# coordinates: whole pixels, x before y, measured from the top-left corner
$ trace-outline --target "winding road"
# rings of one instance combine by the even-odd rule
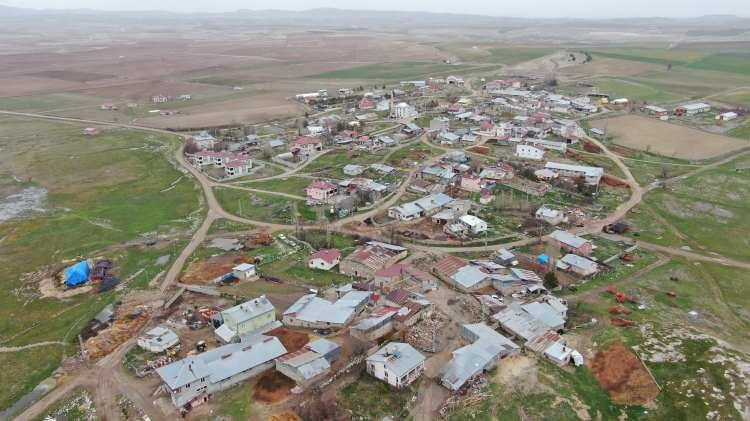
[[[121,359],[133,343],[132,339],[96,364],[90,364],[76,371],[67,381],[26,409],[18,418],[31,419],[39,416],[47,407],[79,386],[87,386],[94,392],[97,408],[101,408],[103,415],[116,419],[118,408],[113,399],[118,394],[125,395],[140,407],[153,419],[163,419],[176,414],[166,414],[154,404],[152,396],[142,396],[142,390],[122,370]],[[282,230],[294,229],[294,226],[252,220],[240,217],[225,211],[216,198],[213,189],[218,186],[268,194],[273,194],[296,200],[305,199],[300,196],[278,192],[274,192],[215,182],[185,160],[182,146],[176,149],[175,159],[183,171],[191,174],[200,185],[208,208],[205,219],[168,270],[159,288],[160,298],[166,298],[188,259],[206,238],[211,225],[220,218],[264,228],[272,232]],[[596,139],[587,136],[586,140],[594,144],[619,167],[631,192],[630,197],[604,219],[592,221],[583,227],[571,230],[578,234],[599,234],[604,226],[622,219],[628,211],[640,203],[645,193],[654,187],[641,187],[621,158]],[[364,221],[396,203],[406,190],[417,171],[416,167],[409,170],[399,187],[389,198],[368,211],[338,220],[330,225],[335,231],[349,234],[357,232],[345,227],[348,223]],[[161,129],[137,125],[10,111],[0,111],[1,115],[114,127],[184,137],[185,135]],[[412,244],[408,246],[418,252],[447,252],[496,250],[501,247],[515,247],[537,242],[539,238],[530,238],[513,242],[483,246],[436,246]],[[713,257],[643,242],[638,242],[639,247],[670,255],[674,255],[731,266],[750,269],[750,264],[720,257]],[[277,175],[254,180],[258,181],[285,178],[300,172],[321,154],[301,165]],[[0,352],[13,352],[31,347],[57,344],[56,342],[34,344],[16,348],[0,348]],[[696,174],[730,160],[729,158],[691,171],[690,175]],[[419,140],[431,147],[446,151],[447,149],[429,143],[424,135]],[[437,162],[441,156],[430,158],[427,163]]]

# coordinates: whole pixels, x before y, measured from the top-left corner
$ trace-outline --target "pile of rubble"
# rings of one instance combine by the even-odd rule
[[[439,334],[443,331],[448,322],[448,318],[442,313],[438,311],[434,311],[431,317],[423,320],[413,326],[406,335],[406,341],[414,347],[423,351],[434,353],[440,351],[441,346],[441,342],[438,338]]]
[[[485,377],[481,375],[475,377],[469,381],[465,387],[463,394],[458,394],[450,396],[443,404],[438,411],[442,419],[446,418],[455,411],[468,407],[478,405],[491,397],[490,393],[486,391],[488,383]]]
[[[145,307],[139,306],[128,308],[123,307],[118,309],[115,321],[110,327],[102,331],[96,336],[89,338],[84,344],[84,351],[87,357],[91,360],[96,360],[109,354],[119,346],[131,338],[135,332],[145,325],[148,322],[149,318]]]
[[[51,421],[68,419],[69,415],[71,417],[75,416],[75,419],[87,421],[91,420],[91,421],[99,419],[91,396],[88,391],[83,390],[80,394],[64,404],[53,412],[48,414],[44,419],[44,421]]]

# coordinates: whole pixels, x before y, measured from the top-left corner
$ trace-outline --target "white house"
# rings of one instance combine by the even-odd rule
[[[425,369],[424,365],[425,357],[410,345],[406,343],[392,342],[385,345],[366,359],[366,368],[368,373],[374,377],[385,382],[390,385],[397,388],[403,388],[409,385],[422,375]]]
[[[535,213],[535,217],[536,219],[544,221],[549,224],[554,226],[559,224],[565,221],[565,217],[564,213],[560,210],[542,206]]]
[[[308,185],[306,189],[307,201],[311,203],[327,203],[331,201],[338,192],[338,185],[334,183],[326,181],[316,181]]]
[[[599,270],[597,263],[586,258],[575,254],[566,254],[563,258],[557,261],[556,266],[558,269],[574,273],[584,277],[596,274]]]
[[[516,147],[515,156],[523,159],[538,160],[542,160],[544,155],[544,150],[530,145],[522,144],[517,144]]]
[[[239,280],[243,281],[246,280],[255,279],[257,275],[256,274],[256,268],[254,264],[242,263],[232,268],[232,275]]]
[[[278,338],[259,335],[252,338],[247,342],[234,343],[218,347],[203,353],[196,354],[162,367],[156,368],[156,373],[160,377],[171,396],[172,403],[178,408],[190,409],[208,400],[209,396],[216,393],[229,388],[249,378],[260,374],[274,367],[274,360],[288,352]]]
[[[675,108],[674,113],[679,116],[692,116],[700,113],[707,112],[711,110],[711,105],[704,103],[700,102],[698,103],[694,103],[686,104],[679,106]]]
[[[598,185],[604,173],[603,167],[593,167],[551,162],[546,162],[545,169],[550,170],[562,177],[568,177],[572,178],[577,177],[583,177],[586,184],[589,185]]]
[[[739,115],[735,112],[723,112],[725,113],[718,114],[715,118],[716,120],[721,121],[728,121],[736,119]]]
[[[137,339],[138,346],[149,352],[156,353],[160,353],[179,344],[180,340],[176,333],[170,329],[162,326],[158,326],[148,331],[142,336]]]
[[[237,158],[230,160],[226,163],[224,167],[226,176],[230,178],[239,177],[246,175],[250,173],[252,169],[252,159],[245,157],[237,157]]]
[[[464,215],[459,218],[459,222],[466,227],[469,232],[474,235],[480,234],[487,231],[488,227],[487,222],[473,215]]]
[[[405,102],[402,102],[395,105],[391,108],[390,113],[391,118],[396,119],[402,119],[414,117],[418,114],[414,108]]]
[[[340,263],[341,253],[338,249],[322,249],[315,252],[308,257],[308,267],[312,269],[326,270],[327,272]]]

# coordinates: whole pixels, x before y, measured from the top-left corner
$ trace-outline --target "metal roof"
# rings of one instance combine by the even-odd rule
[[[307,344],[306,347],[307,348],[322,355],[325,355],[336,349],[341,347],[336,343],[326,339],[321,338]]]
[[[525,311],[551,329],[557,329],[564,325],[565,321],[552,307],[545,303],[533,302],[521,306]]]
[[[556,230],[550,234],[550,238],[551,238],[575,248],[578,248],[590,241],[583,238],[565,231],[560,230]]]
[[[586,258],[573,254],[568,254],[558,261],[564,263],[564,264],[588,270],[598,270],[598,266],[597,263]]]
[[[263,295],[257,298],[238,305],[223,311],[222,312],[222,317],[226,318],[228,317],[232,318],[235,322],[240,323],[254,318],[266,313],[275,311],[273,304],[267,299],[265,295]]]
[[[157,373],[169,388],[173,390],[203,378],[208,378],[211,383],[216,383],[262,364],[287,353],[287,351],[278,338],[261,336],[255,341],[225,345],[200,354],[194,355],[156,369]]]
[[[423,362],[426,358],[410,345],[406,343],[396,342],[392,342],[385,345],[367,358],[367,362],[378,362],[384,364],[386,370],[392,373],[398,377],[404,375]]]
[[[467,265],[458,269],[458,271],[450,277],[458,284],[465,288],[471,288],[488,278],[490,275],[486,273],[481,271],[478,267],[471,265]]]
[[[584,166],[561,163],[549,162],[545,164],[545,169],[567,171],[583,173],[586,176],[593,177],[602,176],[604,172],[603,168],[599,167]]]

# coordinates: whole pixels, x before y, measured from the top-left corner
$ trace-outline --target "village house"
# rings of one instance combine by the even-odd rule
[[[232,268],[232,276],[240,281],[244,281],[253,280],[257,278],[256,267],[254,264],[246,263],[242,263]]]
[[[458,223],[464,227],[462,231],[470,235],[475,236],[484,233],[488,230],[488,226],[487,222],[473,215],[467,215],[469,214],[461,216],[458,220]]]
[[[396,263],[396,264],[386,267],[375,272],[373,279],[374,286],[381,289],[386,288],[390,285],[403,279],[407,265],[406,264]]]
[[[452,166],[453,165],[438,165],[428,166],[421,168],[418,174],[421,179],[445,185],[449,184],[456,176]]]
[[[376,309],[366,318],[351,326],[350,333],[353,337],[365,342],[376,341],[393,331],[393,318],[399,313],[400,307],[383,306]]]
[[[429,125],[429,130],[439,132],[448,131],[450,128],[450,120],[446,117],[436,117],[431,119]]]
[[[343,167],[343,172],[345,175],[354,176],[358,176],[362,174],[365,170],[366,169],[364,166],[355,164],[348,164]]]
[[[561,163],[547,162],[545,166],[545,169],[555,172],[558,176],[562,177],[575,178],[582,177],[587,185],[598,185],[604,173],[603,168],[597,167],[584,166]]]
[[[658,118],[668,116],[669,113],[667,109],[653,105],[647,105],[643,107],[643,110],[649,114]]]
[[[209,150],[215,146],[217,139],[206,131],[202,131],[192,135],[188,138],[201,150]]]
[[[523,159],[536,160],[538,161],[543,159],[544,155],[544,150],[530,145],[524,144],[516,144],[515,156]]]
[[[276,370],[287,377],[293,380],[300,388],[305,389],[325,377],[331,370],[331,364],[340,358],[341,347],[334,342],[322,338],[309,343],[296,352],[284,355],[276,359],[275,364]]]
[[[543,280],[534,271],[516,268],[511,268],[510,270],[504,273],[494,275],[492,278],[492,287],[503,295],[511,295],[523,291],[530,286],[542,286]]]
[[[565,154],[567,150],[568,144],[564,142],[560,142],[547,140],[544,139],[526,138],[524,142],[537,148],[540,148],[546,150],[553,150]]]
[[[274,367],[274,360],[288,352],[278,338],[256,335],[245,342],[229,344],[215,348],[205,352],[193,355],[156,369],[157,374],[170,394],[172,403],[179,409],[188,410],[205,402],[211,395],[229,388],[247,379],[261,374]]]
[[[390,117],[393,119],[398,119],[398,120],[416,117],[418,114],[415,108],[405,102],[401,102],[393,106],[390,110]]]
[[[487,187],[488,183],[479,176],[475,175],[464,175],[460,177],[459,187],[463,190],[471,192],[479,192],[483,189]]]
[[[309,294],[302,297],[295,302],[283,313],[282,318],[284,325],[316,329],[338,329],[343,327],[351,321],[365,306],[370,300],[371,293],[363,291],[349,291],[334,303],[318,297],[314,294]]]
[[[422,375],[425,369],[424,365],[425,357],[410,345],[406,343],[394,342],[390,342],[385,345],[366,359],[366,369],[369,374],[378,379],[383,381],[392,386],[400,389],[408,386]]]
[[[717,114],[715,118],[715,120],[723,122],[724,121],[728,121],[736,119],[739,115],[735,112],[722,112],[724,113]]]
[[[589,256],[593,250],[593,244],[591,241],[565,231],[560,230],[556,230],[549,235],[550,240],[553,245],[566,251],[581,256]]]
[[[420,199],[397,206],[390,207],[388,210],[388,217],[401,221],[407,221],[435,214],[442,208],[450,204],[454,199],[442,193],[431,194]]]
[[[464,79],[460,77],[454,76],[448,76],[446,79],[446,83],[449,85],[453,85],[461,87],[463,87],[465,83]]]
[[[340,263],[341,253],[338,249],[321,249],[311,254],[308,258],[308,267],[312,269],[316,269],[328,271]]]
[[[328,181],[319,180],[312,183],[306,187],[307,204],[326,204],[331,203],[338,193],[338,185]]]
[[[483,167],[479,175],[481,178],[489,180],[500,181],[512,179],[514,176],[514,170],[512,166],[506,163],[501,162],[490,166]]]
[[[550,225],[555,226],[560,224],[566,221],[565,214],[561,210],[555,209],[550,208],[543,204],[535,213],[535,219],[543,221]]]
[[[225,310],[220,313],[223,323],[221,326],[216,329],[215,334],[225,343],[230,343],[245,335],[267,331],[274,327],[276,323],[275,309],[272,303],[264,295],[257,298],[238,305]]]
[[[711,109],[711,105],[701,102],[696,103],[691,103],[678,106],[674,110],[674,114],[678,116],[687,116],[689,117],[698,114],[710,111]]]
[[[589,277],[599,272],[599,268],[597,263],[586,258],[575,254],[567,254],[557,261],[556,266],[558,269],[574,273],[582,277]]]
[[[179,344],[180,340],[176,333],[170,329],[162,326],[157,326],[148,331],[142,336],[137,339],[137,345],[144,350],[153,353],[161,353]]]
[[[377,271],[390,266],[407,256],[408,252],[406,248],[376,241],[371,241],[366,244],[357,248],[353,252],[343,259],[339,265],[339,271],[343,274],[360,278],[371,279]]]
[[[239,156],[226,162],[224,166],[225,170],[225,173],[228,178],[234,178],[244,176],[250,174],[253,166],[252,161],[249,157],[245,156]]]
[[[518,265],[518,261],[517,257],[514,253],[509,250],[505,248],[501,248],[494,253],[493,252],[492,259],[494,262],[504,266],[513,266]]]
[[[520,354],[520,347],[510,340],[483,323],[462,325],[461,338],[466,345],[452,352],[453,359],[443,368],[440,379],[441,384],[452,392],[457,392],[470,380],[481,374],[494,368],[504,358]]]
[[[292,152],[296,151],[304,155],[311,155],[319,151],[323,151],[323,142],[321,139],[312,137],[301,137],[295,141],[292,147]]]

